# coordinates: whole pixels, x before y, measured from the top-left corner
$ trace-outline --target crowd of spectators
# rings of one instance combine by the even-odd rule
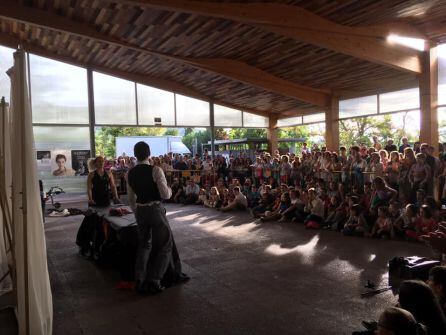
[[[297,153],[281,155],[277,149],[274,153],[260,152],[252,159],[243,153],[226,157],[217,154],[213,159],[207,151],[201,156],[169,154],[151,158],[151,163],[162,168],[172,189],[172,198],[168,201],[187,205],[199,205],[225,212],[230,211],[249,211],[259,224],[265,221],[290,222],[303,225],[309,229],[330,229],[349,236],[428,242],[439,254],[446,254],[446,223],[442,223],[446,213],[446,146],[440,145],[436,153],[435,148],[425,143],[415,143],[412,147],[405,138],[399,148],[390,139],[383,146],[373,137],[373,146],[358,145],[349,148],[341,147],[337,153],[315,146],[309,148],[305,143]],[[375,326],[378,334],[446,334],[446,266],[432,268],[428,283],[417,281],[404,281],[400,289],[399,306],[386,309]],[[125,174],[136,162],[135,158],[123,156],[115,160],[106,161],[104,168],[125,181]]]
[[[445,211],[441,206],[446,204],[446,155],[441,145],[438,155],[434,155],[435,148],[427,144],[415,143],[412,147],[404,137],[401,146],[397,147],[390,139],[382,146],[375,136],[372,147],[361,145],[348,148],[342,147],[336,153],[314,146],[310,149],[305,142],[299,153],[280,155],[278,149],[274,153],[262,152],[252,159],[243,154],[226,158],[219,154],[213,158],[206,150],[203,155],[190,156],[170,153],[162,156],[151,158],[153,164],[162,167],[173,192],[171,202],[187,204],[198,204],[223,211],[250,209],[253,216],[261,221],[289,221],[303,223],[308,228],[332,229],[347,235],[393,239],[421,240],[424,235],[435,231]],[[105,162],[104,170],[110,170],[121,185],[125,184],[125,173],[137,162],[134,158],[125,156]]]

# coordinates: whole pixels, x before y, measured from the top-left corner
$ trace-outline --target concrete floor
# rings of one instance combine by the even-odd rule
[[[119,276],[113,271],[100,268],[78,256],[74,241],[82,216],[47,220],[46,227],[49,266],[54,300],[54,334],[127,334],[348,334],[359,329],[361,320],[375,317],[386,307],[397,300],[390,291],[367,299],[361,299],[360,294],[367,279],[386,284],[387,261],[394,256],[431,255],[429,250],[423,244],[344,237],[332,231],[308,231],[298,224],[255,223],[247,213],[224,213],[193,206],[167,205],[169,218],[186,272],[192,277],[191,282],[172,288],[157,296],[141,297],[133,293],[112,290]]]

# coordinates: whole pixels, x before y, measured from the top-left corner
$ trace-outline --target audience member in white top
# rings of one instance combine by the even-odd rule
[[[241,193],[240,188],[241,187],[236,186],[233,188],[234,196],[234,200],[230,201],[226,207],[222,207],[220,210],[224,212],[229,211],[234,209],[245,210],[246,210],[248,206],[248,202],[246,196]]]

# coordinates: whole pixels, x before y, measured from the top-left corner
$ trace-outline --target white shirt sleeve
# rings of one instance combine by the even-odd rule
[[[134,213],[136,210],[136,196],[133,190],[127,182],[127,190],[129,203],[132,210]]]
[[[167,181],[164,174],[163,170],[159,167],[154,165],[152,175],[155,183],[156,183],[162,199],[168,199],[172,196],[172,192],[171,188],[167,185]]]

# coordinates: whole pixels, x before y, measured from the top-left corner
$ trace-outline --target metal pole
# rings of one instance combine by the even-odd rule
[[[210,124],[211,142],[211,156],[213,160],[215,156],[215,129],[214,110],[214,105],[212,101],[209,103],[210,109]]]
[[[96,156],[95,145],[95,114],[94,97],[93,76],[93,72],[90,67],[87,70],[87,77],[88,99],[89,118],[90,148],[90,154],[91,158]]]

